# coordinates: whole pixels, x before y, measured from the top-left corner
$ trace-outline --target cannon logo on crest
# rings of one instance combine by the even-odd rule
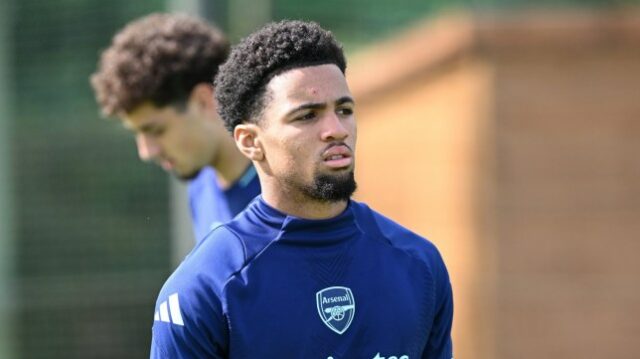
[[[340,286],[329,287],[317,292],[316,296],[317,308],[321,319],[326,326],[338,334],[343,334],[349,327],[354,317],[355,309],[355,303],[352,291],[349,288]]]

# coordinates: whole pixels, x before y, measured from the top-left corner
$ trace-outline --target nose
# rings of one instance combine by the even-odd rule
[[[139,157],[143,161],[149,161],[155,159],[159,154],[160,148],[156,141],[152,139],[148,136],[144,134],[137,134],[135,138]]]
[[[349,132],[345,122],[351,120],[348,118],[340,119],[342,118],[334,113],[329,113],[325,118],[323,122],[322,134],[321,136],[323,141],[341,141],[345,139],[349,136]]]

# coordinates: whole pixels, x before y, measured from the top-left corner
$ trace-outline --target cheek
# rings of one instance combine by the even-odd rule
[[[298,163],[303,154],[299,152],[301,148],[297,147],[284,146],[279,148],[277,153],[278,157],[277,160],[284,169],[289,172],[293,170],[297,170]]]
[[[189,152],[191,146],[192,146],[190,142],[179,136],[176,136],[176,134],[168,134],[163,140],[163,146],[166,152],[168,152],[174,155],[179,155],[185,152]]]
[[[351,135],[350,137],[352,137],[352,142],[353,140],[354,144],[357,138],[357,124],[355,118],[353,118],[353,119],[349,124],[349,131]]]
[[[289,174],[300,171],[304,166],[305,161],[307,161],[310,156],[305,151],[304,145],[291,141],[283,141],[277,142],[275,141],[268,144],[264,148],[267,160],[270,162],[272,168],[277,169],[277,172],[285,174]]]
[[[290,141],[286,146],[288,155],[293,162],[301,163],[310,162],[312,158],[312,154],[313,150],[311,145],[311,141],[300,140],[298,141]]]
[[[171,136],[167,138],[167,145],[172,147],[172,151],[191,155],[196,154],[200,152],[203,145],[207,140],[201,137],[203,136],[202,132],[191,132],[187,131],[186,132],[187,128],[176,128],[175,132],[171,134]],[[207,139],[211,141],[214,139]]]

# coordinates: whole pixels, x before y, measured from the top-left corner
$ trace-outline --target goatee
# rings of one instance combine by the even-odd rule
[[[354,178],[354,172],[352,171],[343,175],[330,175],[324,174],[315,176],[313,184],[302,188],[304,194],[313,199],[324,202],[336,202],[349,200],[357,188],[357,185]]]

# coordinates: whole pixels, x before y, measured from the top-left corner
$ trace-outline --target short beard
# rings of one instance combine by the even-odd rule
[[[357,188],[357,185],[354,178],[354,172],[350,171],[349,173],[342,175],[325,175],[327,174],[317,175],[314,179],[313,184],[301,188],[303,194],[312,199],[322,202],[336,202],[349,200]]]

